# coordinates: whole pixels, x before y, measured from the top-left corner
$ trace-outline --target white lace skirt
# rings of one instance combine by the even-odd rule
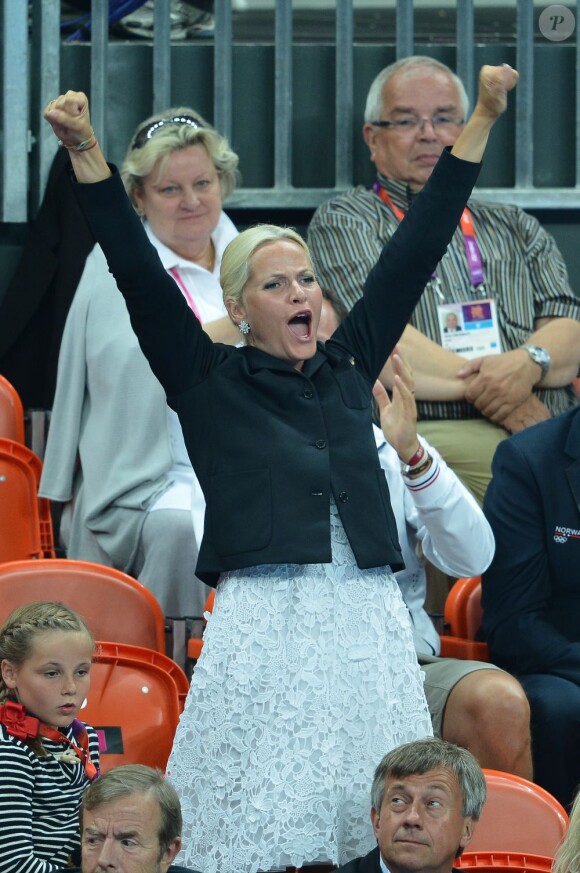
[[[184,815],[183,848],[176,862],[205,873],[251,873],[319,862],[342,864],[369,851],[375,844],[370,821],[370,791],[374,769],[384,754],[395,746],[432,733],[406,607],[389,568],[359,571],[334,505],[331,509],[333,564],[260,566],[222,576],[183,714],[179,723],[167,771],[179,794]]]

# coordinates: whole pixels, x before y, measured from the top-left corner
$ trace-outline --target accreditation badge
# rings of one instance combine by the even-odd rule
[[[437,307],[441,346],[468,359],[495,354],[500,354],[502,350],[498,324],[496,301],[490,298],[473,301],[440,303]]]

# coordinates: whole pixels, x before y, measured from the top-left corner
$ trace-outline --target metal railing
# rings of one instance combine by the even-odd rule
[[[106,152],[118,162],[135,123],[146,115],[178,102],[185,75],[191,77],[191,93],[211,108],[206,114],[241,154],[243,175],[251,181],[235,193],[227,205],[240,209],[285,208],[313,208],[333,194],[360,180],[360,123],[366,90],[374,73],[391,60],[414,52],[439,56],[437,44],[416,48],[413,0],[386,0],[385,7],[396,8],[396,32],[373,44],[356,45],[353,0],[336,0],[334,38],[332,46],[297,46],[293,28],[292,0],[275,0],[273,37],[239,45],[233,37],[231,0],[215,0],[215,33],[213,39],[176,45],[171,41],[169,0],[155,0],[154,37],[151,44],[114,43],[108,35],[108,0],[92,0],[91,44],[65,45],[60,32],[60,0],[0,0],[3,80],[1,198],[0,222],[25,222],[38,209],[56,146],[51,132],[41,119],[42,107],[73,78],[90,93],[93,123]],[[443,59],[455,66],[472,98],[479,63],[507,60],[518,66],[521,77],[512,114],[489,165],[502,166],[511,183],[485,182],[479,194],[494,201],[507,201],[529,208],[576,208],[580,206],[579,170],[580,166],[580,69],[577,45],[557,45],[539,41],[537,21],[540,10],[529,0],[515,0],[516,33],[509,45],[477,46],[473,34],[479,4],[473,0],[457,0],[455,45],[445,47]],[[324,65],[322,81],[297,82],[303,59],[316,66],[322,56],[335,61]],[[248,95],[247,75],[233,75],[243,62],[246,70],[265,69],[258,92]],[[372,49],[379,62],[365,82],[359,70],[364,53]],[[301,183],[299,167],[307,161],[316,162],[306,184]],[[546,106],[556,129],[545,133]],[[320,185],[311,184],[318,160],[321,173]],[[195,70],[203,69],[204,86],[201,91]],[[550,72],[537,78],[537,63]],[[248,106],[256,117],[254,127],[248,120]],[[549,167],[553,147],[558,167]],[[577,19],[580,1],[572,8]]]

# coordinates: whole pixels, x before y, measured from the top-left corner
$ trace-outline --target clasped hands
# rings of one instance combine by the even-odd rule
[[[550,417],[549,409],[531,392],[539,376],[538,369],[525,350],[516,349],[497,355],[491,355],[471,360],[459,370],[457,376],[465,381],[464,399],[474,405],[486,418],[512,432],[517,432],[532,424],[545,420]]]

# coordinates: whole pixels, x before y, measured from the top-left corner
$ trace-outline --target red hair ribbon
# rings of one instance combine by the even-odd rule
[[[9,700],[0,707],[0,723],[4,724],[8,733],[21,741],[38,736],[40,723],[38,719],[32,716],[27,715],[24,706]]]

